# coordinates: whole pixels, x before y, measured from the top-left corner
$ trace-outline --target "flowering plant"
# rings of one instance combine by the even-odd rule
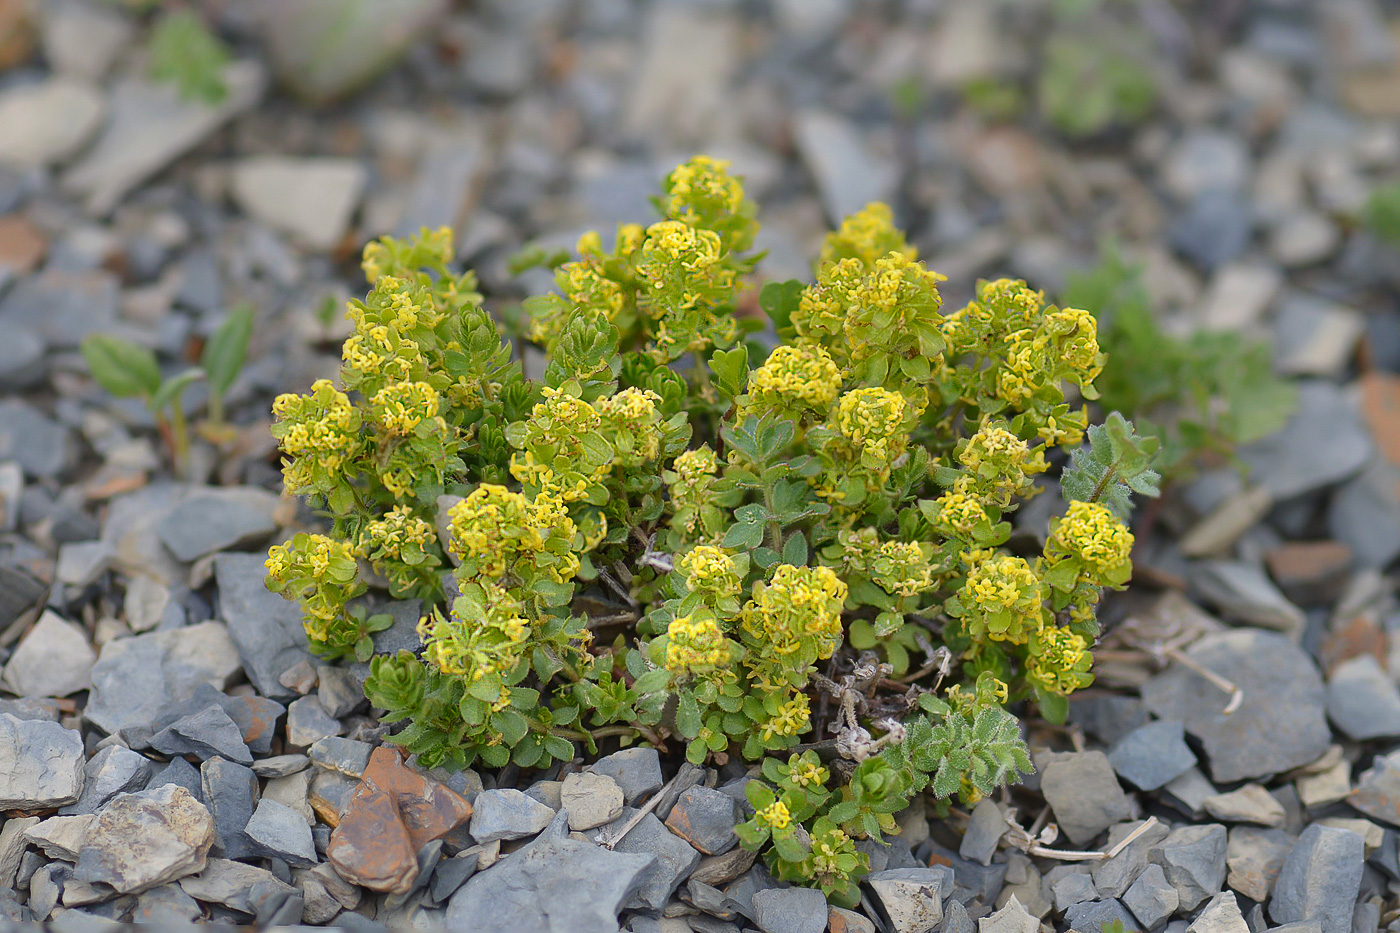
[[[1150,447],[1120,419],[1091,428],[1085,406],[1102,363],[1092,315],[1055,307],[1021,281],[980,282],[974,302],[945,315],[937,284],[882,205],[871,204],[827,237],[813,283],[767,283],[757,296],[779,344],[770,351],[757,320],[737,313],[754,266],[755,210],[724,163],[698,156],[665,179],[657,224],[620,228],[609,251],[593,233],[555,270],[558,294],[528,300],[529,336],[548,353],[543,381],[527,380],[485,310],[471,274],[453,271],[447,232],[369,244],[363,262],[373,290],[352,306],[339,388],[326,381],[274,405],[289,490],[314,497],[333,519],[328,535],[300,534],[268,556],[269,586],[302,602],[312,647],[325,655],[364,654],[378,617],[364,611],[375,591],[424,601],[420,651],[373,657],[366,693],[402,729],[393,737],[427,765],[543,766],[613,740],[680,748],[694,762],[740,756],[762,766],[748,793],[756,813],[739,833],[785,879],[812,884],[846,903],[867,863],[854,841],[896,831],[894,816],[917,792],[972,801],[1030,768],[1011,703],[1033,699],[1048,718],[1063,720],[1066,695],[1088,683],[1099,596],[1129,579],[1132,536],[1124,524],[1128,489],[1154,494]],[[1062,487],[1075,493],[1038,554],[1012,539],[1008,515],[1033,494],[1061,448],[1077,450]]]

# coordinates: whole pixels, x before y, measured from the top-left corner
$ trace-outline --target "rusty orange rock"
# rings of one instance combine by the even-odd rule
[[[362,778],[394,797],[401,816],[416,850],[429,841],[439,838],[468,821],[472,813],[471,804],[459,794],[407,767],[397,753],[381,746],[373,752]]]

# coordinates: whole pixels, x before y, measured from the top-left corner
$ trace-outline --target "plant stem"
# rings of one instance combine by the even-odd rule
[[[185,415],[177,400],[171,406],[171,423],[176,472],[183,475],[187,471],[190,447],[188,425]]]
[[[764,505],[770,517],[768,524],[768,535],[771,548],[781,556],[783,548],[782,524],[774,517],[774,507],[773,486],[771,482],[765,481],[763,485]]]
[[[221,428],[224,423],[224,400],[221,392],[215,391],[211,388],[208,398],[208,425],[213,428]]]

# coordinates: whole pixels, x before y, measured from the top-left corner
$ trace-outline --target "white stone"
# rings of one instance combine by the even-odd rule
[[[98,128],[105,107],[101,93],[87,82],[57,76],[42,83],[11,88],[0,96],[0,162],[31,167],[61,162],[74,155]]]
[[[1221,269],[1212,279],[1196,315],[1201,327],[1211,331],[1238,331],[1258,322],[1278,293],[1283,283],[1283,277],[1277,269],[1269,266],[1246,264],[1232,264]]]
[[[232,175],[232,194],[239,206],[253,217],[317,250],[328,250],[336,246],[345,235],[352,215],[361,197],[367,176],[364,166],[356,160],[335,158],[301,158],[265,155],[247,158],[235,166]]]
[[[46,610],[33,628],[20,642],[4,669],[3,680],[7,689],[21,696],[34,697],[63,697],[91,687],[91,672],[97,656],[89,643],[86,633],[79,627]]]
[[[45,58],[54,72],[90,81],[99,81],[104,78],[117,58],[135,34],[135,28],[130,20],[111,4],[91,3],[86,0],[48,0],[42,6],[42,46]]]

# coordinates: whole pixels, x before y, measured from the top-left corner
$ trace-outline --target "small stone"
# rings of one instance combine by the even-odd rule
[[[1204,296],[1197,316],[1203,328],[1210,331],[1235,331],[1252,326],[1260,320],[1279,292],[1283,282],[1283,275],[1274,266],[1238,263],[1222,267],[1215,273]]]
[[[1118,782],[1108,758],[1102,752],[1090,751],[1060,756],[1044,768],[1041,780],[1042,793],[1053,810],[1057,824],[1074,845],[1082,847],[1114,823],[1130,816],[1130,803]]]
[[[75,349],[87,334],[111,329],[116,323],[120,293],[119,281],[107,271],[73,271],[50,267],[39,274],[27,277],[6,293],[0,301],[0,324],[33,330],[49,347]],[[13,408],[3,409],[12,428],[30,428],[34,434],[17,434],[25,440],[12,454],[6,453],[3,459],[17,459],[31,475],[49,476],[66,469],[75,459],[77,451],[67,430],[47,419],[34,409],[15,402]]]
[[[1218,824],[1180,826],[1149,851],[1149,862],[1162,866],[1167,879],[1179,894],[1181,910],[1190,911],[1209,897],[1221,890],[1226,872],[1227,834],[1225,827]]]
[[[1275,316],[1275,369],[1282,374],[1300,376],[1339,377],[1356,352],[1356,348],[1366,329],[1364,318],[1356,311],[1309,295],[1299,293],[1289,295],[1281,304]]]
[[[1339,387],[1326,380],[1303,380],[1298,383],[1298,409],[1284,428],[1264,439],[1241,447],[1237,454],[1251,469],[1251,479],[1268,487],[1277,501],[1284,501],[1339,482],[1358,472],[1372,457],[1372,442],[1360,418],[1354,401]]]
[[[429,887],[431,899],[440,904],[448,900],[477,870],[479,855],[475,852],[463,852],[452,858],[440,860],[434,870]]]
[[[284,778],[303,771],[310,767],[311,760],[307,755],[293,754],[287,754],[256,760],[251,767],[255,774],[262,778],[275,779]]]
[[[279,496],[257,487],[224,487],[188,496],[156,524],[157,533],[164,544],[179,561],[189,562],[218,551],[234,549],[266,541],[278,528],[275,514],[281,501]]]
[[[87,838],[90,826],[96,818],[94,814],[73,816],[59,816],[51,817],[28,828],[23,835],[29,842],[42,850],[50,859],[60,859],[70,862],[76,862]]]
[[[873,872],[864,879],[873,894],[883,908],[895,933],[928,933],[942,920],[942,901],[953,892],[953,871],[945,865],[931,868],[899,868]]]
[[[150,744],[156,750],[172,756],[194,755],[202,761],[218,756],[241,764],[252,765],[253,758],[238,726],[219,705],[211,705],[199,712],[184,716],[151,737]]]
[[[1117,774],[1142,790],[1156,790],[1196,765],[1195,755],[1185,743],[1183,726],[1179,721],[1159,720],[1142,726],[1120,739],[1109,752],[1109,760]]]
[[[1280,870],[1268,908],[1269,915],[1276,923],[1289,923],[1310,920],[1319,920],[1323,933],[1349,933],[1364,866],[1364,842],[1361,836],[1347,830],[1314,825],[1308,827],[1299,838]]]
[[[312,744],[308,751],[309,757],[318,767],[334,771],[355,778],[361,777],[368,766],[374,749],[367,743],[337,736],[327,736]]]
[[[35,167],[63,161],[75,154],[99,127],[104,109],[103,95],[88,83],[64,77],[54,77],[41,83],[11,87],[0,96],[0,124],[8,130],[0,140],[0,162],[25,167]]]
[[[179,884],[184,893],[204,903],[218,904],[243,914],[257,916],[267,903],[285,898],[295,892],[292,886],[280,880],[267,869],[235,861],[211,857],[201,872],[180,879]]]
[[[1302,210],[1285,217],[1275,228],[1269,240],[1270,253],[1284,268],[1295,268],[1311,265],[1325,260],[1335,252],[1341,241],[1341,233],[1337,226],[1324,215],[1310,210]]]
[[[974,807],[966,830],[960,844],[959,853],[963,858],[989,865],[997,849],[998,843],[1007,828],[1007,824],[999,806],[990,797],[984,797]]]
[[[476,872],[450,899],[446,920],[449,929],[470,929],[477,933],[516,933],[527,930],[543,933],[615,933],[618,929],[617,913],[642,883],[653,857],[612,851],[576,839],[545,834],[487,870]]]
[[[46,810],[74,803],[80,798],[84,784],[84,748],[81,734],[56,724],[40,720],[20,720],[7,713],[0,715],[0,762],[6,763],[0,770],[0,810]]]
[[[274,801],[289,808],[301,816],[309,827],[316,823],[316,814],[309,801],[309,794],[313,771],[303,770],[284,777],[274,778],[265,782],[261,799]]]
[[[864,136],[855,126],[836,114],[825,111],[809,110],[797,114],[794,131],[798,152],[814,178],[828,219],[834,226],[871,202],[889,200],[898,178],[894,166],[868,149]]]
[[[753,921],[763,933],[823,933],[827,928],[828,909],[825,896],[818,889],[799,887],[772,888],[755,892],[752,899]],[[931,927],[916,930],[893,924],[897,933],[926,933]]]
[[[569,826],[572,831],[580,831],[597,827],[613,821],[623,812],[623,791],[611,778],[596,773],[580,772],[570,774],[564,779],[560,794],[561,805],[568,815]]]
[[[665,782],[662,773],[659,756],[657,749],[640,746],[621,750],[603,757],[586,769],[612,778],[624,792],[624,804],[632,807],[644,796],[659,790]]]
[[[167,587],[150,577],[143,575],[135,575],[128,582],[123,606],[125,611],[128,627],[134,632],[140,633],[155,628],[163,618],[171,601],[171,592]]]
[[[97,658],[83,629],[61,618],[54,612],[46,610],[35,625],[19,642],[3,671],[3,680],[5,688],[22,697],[63,697],[91,687],[92,668]]]
[[[1323,717],[1324,688],[1313,660],[1287,638],[1273,633],[1254,630],[1236,630],[1204,637],[1185,650],[1190,659],[1238,685],[1244,694],[1242,704],[1228,715],[1223,712],[1230,696],[1179,664],[1150,679],[1142,688],[1144,703],[1159,717],[1183,721],[1186,730],[1201,741],[1213,779],[1219,782],[1230,782],[1280,773],[1316,760],[1330,744],[1330,732]]]
[[[220,615],[228,626],[228,633],[236,646],[250,680],[261,695],[278,700],[289,698],[295,694],[277,682],[280,675],[300,661],[310,659],[299,605],[267,590],[264,584],[266,573],[263,556],[254,554],[222,553],[214,556],[214,574],[218,586]]]
[[[307,659],[302,659],[283,672],[278,677],[278,683],[300,696],[308,695],[318,684],[318,676],[315,666]]]
[[[133,24],[120,10],[101,5],[82,2],[55,2],[44,5],[42,39],[44,58],[54,72],[82,80],[100,82],[136,33]]]
[[[718,855],[731,849],[738,841],[733,829],[738,822],[738,811],[734,799],[719,791],[702,786],[695,786],[683,793],[672,809],[665,822],[666,827],[706,855]]]
[[[690,879],[715,887],[721,887],[749,870],[756,860],[757,852],[739,847],[720,855],[702,858],[695,869],[688,874]]]
[[[682,839],[668,830],[654,814],[647,812],[612,849],[618,852],[655,856],[655,863],[645,871],[641,884],[623,906],[628,910],[641,910],[656,914],[664,910],[681,883],[694,876],[694,871],[701,861],[701,854]],[[632,818],[637,811],[627,807],[619,816],[624,820]],[[724,884],[743,872],[737,872],[729,878],[715,879],[715,883]],[[598,833],[588,834],[596,840]]]
[[[992,914],[978,920],[978,933],[1039,933],[1041,925],[1038,919],[1026,911],[1015,895],[1012,895],[1001,908]]]
[[[330,827],[337,827],[359,785],[357,780],[335,772],[322,771],[313,778],[308,795],[308,801],[319,818]]]
[[[1251,929],[1241,912],[1234,893],[1227,891],[1215,896],[1197,916],[1187,928],[1186,933],[1250,933]]]
[[[1068,719],[1108,745],[1112,745],[1136,728],[1149,722],[1151,718],[1138,698],[1111,694],[1093,694],[1083,695],[1077,693],[1070,697]]]
[[[224,626],[211,622],[106,642],[92,671],[93,689],[83,716],[108,734],[117,734],[134,727],[145,729],[155,719],[165,704],[191,698],[202,683],[221,689],[229,685],[241,667],[238,654]]]
[[[43,478],[54,478],[66,473],[76,461],[76,448],[70,431],[24,402],[14,399],[0,401],[0,460],[13,460],[20,464],[26,475]],[[0,307],[0,320],[9,301],[14,301],[19,291],[12,291],[6,305]]]
[[[1081,902],[1070,907],[1066,912],[1065,918],[1071,929],[1087,931],[1102,930],[1105,925],[1120,924],[1126,929],[1133,927],[1135,919],[1120,901],[1114,898],[1108,898]]]
[[[1171,149],[1162,166],[1163,181],[1170,192],[1185,202],[1208,192],[1236,191],[1242,188],[1250,176],[1250,157],[1245,143],[1236,135],[1210,129],[1192,131]]]
[[[1227,885],[1249,899],[1262,903],[1273,889],[1278,873],[1293,845],[1293,839],[1280,829],[1259,829],[1238,825],[1230,830],[1227,849]]]
[[[1057,911],[1063,912],[1073,905],[1088,901],[1097,900],[1099,896],[1088,868],[1084,866],[1063,866],[1071,870],[1051,883],[1051,889]]]
[[[1296,792],[1301,805],[1311,810],[1346,799],[1352,793],[1351,772],[1351,763],[1341,758],[1331,765],[1315,773],[1301,775],[1295,782]]]
[[[170,784],[180,786],[190,791],[193,796],[203,802],[203,789],[200,771],[183,758],[175,758],[148,780],[144,789],[153,789]]]
[[[877,929],[873,921],[854,911],[834,906],[828,907],[827,926],[829,933],[877,933]],[[945,915],[945,933],[976,933],[970,919],[965,930],[955,930],[949,926]],[[950,902],[948,916],[962,907],[954,900]],[[966,916],[965,909],[962,916]]]
[[[1281,827],[1285,822],[1286,814],[1281,804],[1260,784],[1249,783],[1236,790],[1207,798],[1203,803],[1204,810],[1213,818],[1229,823],[1252,823],[1268,827]]]
[[[366,168],[356,160],[336,158],[297,158],[285,156],[259,155],[246,158],[234,166],[231,189],[234,199],[245,212],[316,250],[331,250],[345,236],[351,216],[358,203],[367,179]]]
[[[1141,924],[1144,930],[1152,929],[1168,918],[1177,910],[1179,899],[1176,889],[1168,882],[1160,865],[1152,864],[1143,871],[1123,895],[1122,900]]]
[[[349,668],[322,666],[317,666],[318,697],[327,714],[338,719],[354,712],[366,702],[364,691],[364,676]]]
[[[246,825],[244,832],[261,854],[281,859],[295,867],[311,867],[318,863],[317,855],[312,839],[310,825],[302,814],[265,796],[259,802],[256,810]]]
[[[147,890],[139,895],[131,919],[134,924],[149,924],[191,925],[203,915],[198,903],[181,889],[178,883],[170,883]]]
[[[1400,691],[1373,656],[1366,654],[1342,662],[1332,673],[1327,686],[1327,715],[1339,729],[1354,741],[1400,736]]]
[[[306,748],[327,737],[339,735],[345,730],[341,723],[327,714],[316,696],[304,696],[290,703],[287,709],[287,741],[289,746],[297,748]]]
[[[59,582],[72,586],[85,588],[98,581],[109,568],[113,554],[113,549],[110,543],[105,541],[82,541],[74,543],[67,543],[60,546],[58,561],[55,571],[55,579]]]
[[[1302,631],[1306,621],[1303,612],[1287,600],[1259,566],[1241,561],[1214,560],[1200,562],[1193,566],[1190,579],[1193,586],[1208,603],[1212,603],[1224,613],[1247,624],[1268,628],[1293,636]]]
[[[470,829],[472,838],[481,843],[524,838],[535,835],[549,825],[555,815],[555,811],[515,789],[482,790],[474,801]]]
[[[213,817],[215,826],[214,852],[227,858],[243,858],[258,854],[243,832],[255,809],[259,785],[257,777],[250,769],[219,757],[213,757],[204,762],[200,770],[202,797]]]
[[[183,788],[171,785],[153,790],[119,795],[106,805],[91,824],[75,870],[75,877],[82,881],[109,885],[121,894],[137,893],[203,870],[214,838],[214,821],[207,809]]]
[[[1289,541],[1265,552],[1264,557],[1271,576],[1290,600],[1298,605],[1320,605],[1332,603],[1341,593],[1341,587],[1354,560],[1353,549],[1342,541]]]
[[[82,794],[76,803],[63,808],[60,812],[65,815],[94,813],[117,794],[137,791],[145,788],[155,768],[153,762],[136,752],[118,745],[112,745],[98,751],[85,765],[85,778]]]
[[[1145,829],[1112,858],[1106,859],[1092,866],[1092,874],[1096,890],[1101,896],[1122,898],[1131,885],[1149,865],[1149,854],[1152,848],[1166,838],[1170,831],[1168,826],[1159,821]],[[1143,825],[1143,820],[1116,824],[1110,829],[1106,847],[1111,850]]]

